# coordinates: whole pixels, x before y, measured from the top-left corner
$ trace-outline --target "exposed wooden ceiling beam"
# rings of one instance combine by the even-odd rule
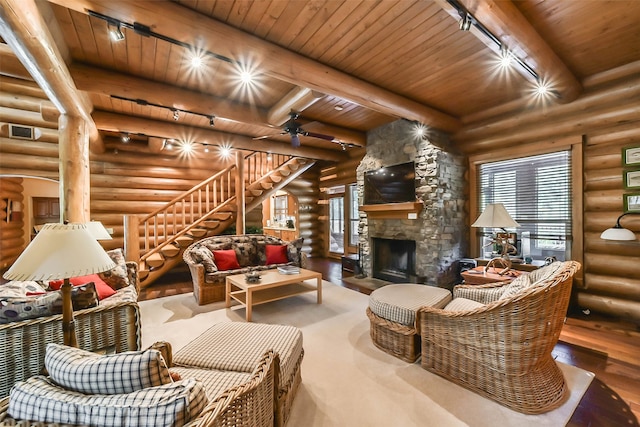
[[[290,117],[291,111],[300,112],[312,105],[325,95],[307,88],[295,87],[274,105],[269,109],[268,116],[269,123],[276,126],[279,126],[286,122]]]
[[[70,74],[53,38],[46,25],[37,6],[33,0],[3,0],[0,10],[0,34],[13,51],[32,77],[40,86],[61,113],[80,118],[86,121],[89,131],[92,150],[99,152],[104,151],[104,146],[90,114],[92,107],[87,98],[76,89]]]
[[[26,80],[34,80],[24,66],[16,56],[8,45],[4,44],[0,44],[0,75]]]
[[[574,101],[582,92],[582,87],[579,81],[513,3],[508,0],[458,0],[475,18],[515,54],[533,68],[543,81],[549,83],[554,91],[559,94],[558,102],[567,103]],[[461,19],[458,13],[446,0],[435,0],[441,7],[457,20]],[[491,49],[496,48],[496,44],[476,32],[472,32]]]
[[[222,132],[214,130],[188,126],[161,121],[136,117],[102,111],[94,111],[93,118],[99,129],[106,131],[119,132],[140,133],[151,136],[176,139],[181,141],[188,140],[200,143],[215,145],[230,145],[234,148],[255,151],[270,152],[276,154],[283,154],[335,162],[344,160],[349,157],[344,151],[326,150],[303,146],[296,148],[284,143],[265,140],[256,140],[250,137]]]
[[[183,42],[194,44],[196,39],[215,40],[215,50],[217,54],[240,60],[240,55],[251,55],[260,67],[260,71],[270,76],[296,85],[339,97],[390,116],[415,120],[435,128],[450,132],[459,128],[460,124],[458,119],[435,109],[335,69],[230,26],[172,2],[146,1],[132,1],[48,0],[54,3],[84,13],[90,10],[127,22],[134,21],[152,27],[154,31]]]
[[[248,123],[253,125],[264,126],[266,134],[274,133],[274,127],[269,123],[267,118],[268,114],[267,110],[230,101],[226,99],[205,94],[129,75],[82,64],[74,63],[69,68],[74,81],[78,89],[107,96],[115,95],[131,99],[139,99],[156,104],[204,114],[210,114],[237,122]],[[362,132],[321,124],[314,128],[316,132],[328,134],[334,136],[339,140],[359,146],[364,146],[366,142],[366,135]]]

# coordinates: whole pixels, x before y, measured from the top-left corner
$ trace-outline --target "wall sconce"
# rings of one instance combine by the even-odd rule
[[[600,238],[605,240],[624,241],[631,241],[636,240],[636,236],[634,232],[621,226],[620,221],[624,216],[633,214],[640,215],[640,212],[629,212],[621,214],[617,219],[615,226],[606,230],[601,234]]]

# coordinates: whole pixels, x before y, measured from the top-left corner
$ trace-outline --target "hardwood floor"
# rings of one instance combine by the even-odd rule
[[[593,372],[595,377],[567,425],[571,427],[613,427],[617,426],[640,427],[638,420],[640,416],[640,331],[638,325],[629,324],[593,314],[586,314],[578,311],[569,313],[558,343],[553,352],[554,357],[559,361]],[[150,299],[192,291],[191,277],[187,267],[171,272],[150,287],[141,291],[140,300]],[[321,272],[325,280],[369,295],[371,290],[346,283],[342,279],[351,273],[342,272],[340,260],[321,258],[309,258],[309,269]]]

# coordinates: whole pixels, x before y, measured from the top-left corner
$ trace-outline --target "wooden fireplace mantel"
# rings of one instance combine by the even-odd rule
[[[420,200],[415,202],[394,203],[386,204],[382,204],[366,205],[360,206],[359,210],[366,212],[366,213],[369,218],[384,219],[417,219],[417,215],[423,208],[423,204]],[[416,218],[412,218],[410,214],[415,214]]]

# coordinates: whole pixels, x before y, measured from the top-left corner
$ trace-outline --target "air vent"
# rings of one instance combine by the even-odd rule
[[[38,139],[41,135],[41,131],[37,128],[33,128],[35,127],[21,125],[9,124],[9,137],[16,139],[24,139],[33,140]]]

